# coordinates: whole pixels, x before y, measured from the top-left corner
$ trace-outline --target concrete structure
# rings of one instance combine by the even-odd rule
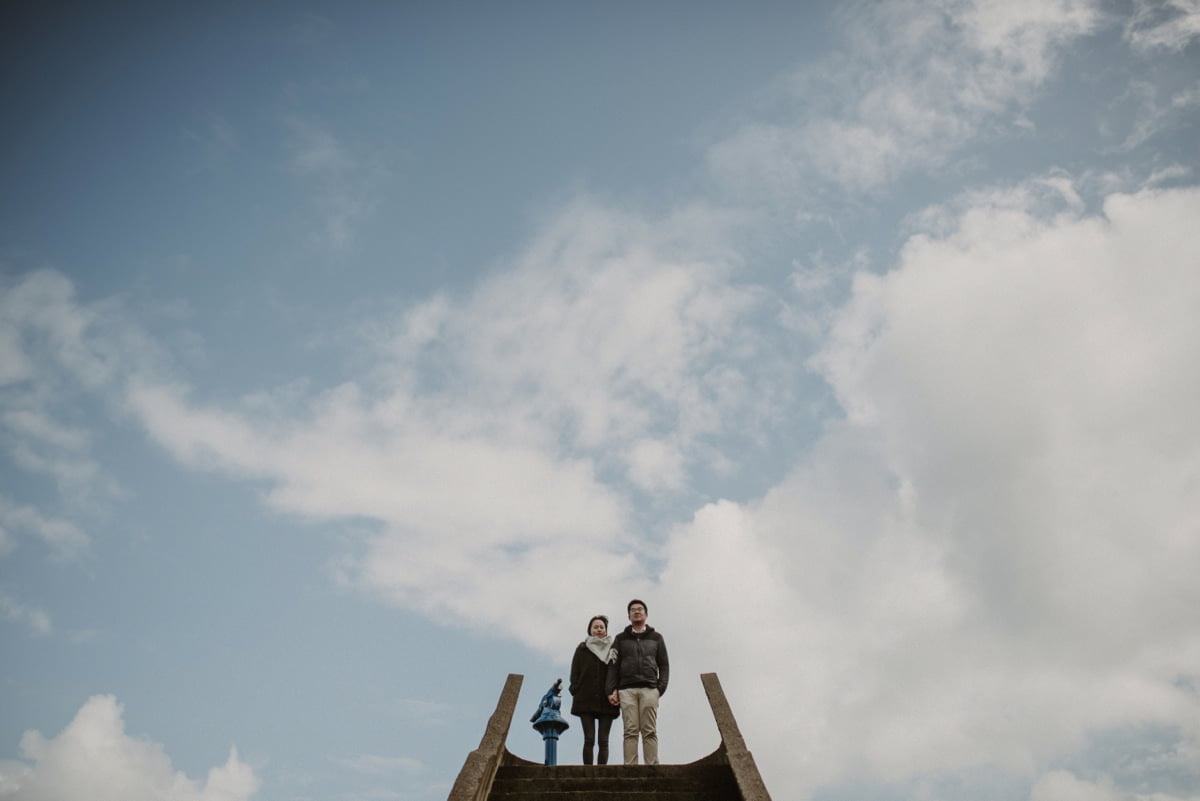
[[[540,798],[561,801],[757,801],[770,801],[770,796],[742,736],[716,674],[707,672],[700,677],[722,740],[716,751],[695,762],[679,765],[543,766],[516,756],[507,750],[505,742],[524,677],[510,673],[478,747],[467,756],[447,801],[533,801]]]

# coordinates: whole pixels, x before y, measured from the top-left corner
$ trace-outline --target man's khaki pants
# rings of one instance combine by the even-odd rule
[[[659,691],[653,688],[631,688],[619,690],[619,695],[623,724],[624,765],[638,765],[638,739],[640,733],[645,764],[659,765],[656,724],[659,701]]]

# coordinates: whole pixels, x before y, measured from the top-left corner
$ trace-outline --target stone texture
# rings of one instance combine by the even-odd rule
[[[478,748],[469,753],[448,797],[448,801],[485,801],[489,794],[494,777],[507,751],[505,744],[523,679],[521,674],[509,674],[495,709],[488,722]]]
[[[739,797],[732,773],[727,765],[691,765],[627,766],[620,765],[598,766],[502,767],[497,774],[489,801],[532,801],[537,798],[564,801],[738,801]]]
[[[449,801],[771,801],[715,673],[701,674],[701,679],[723,742],[713,753],[693,763],[678,765],[599,766],[561,765],[548,767],[514,756],[505,746],[523,676],[510,674],[478,748],[469,754],[450,793]]]
[[[723,746],[742,801],[770,801],[770,797],[753,758],[744,741],[716,673],[705,673],[700,676],[721,737]]]

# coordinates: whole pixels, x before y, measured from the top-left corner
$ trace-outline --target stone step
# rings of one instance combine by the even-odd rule
[[[494,792],[487,797],[492,801],[741,801],[736,789],[705,791],[640,791],[636,790],[612,791],[586,789],[576,791],[560,792],[556,791],[544,792],[539,790],[524,794],[504,794],[498,795]]]
[[[729,766],[721,764],[687,765],[670,764],[662,765],[567,765],[550,766],[532,765],[502,766],[497,770],[496,778],[530,779],[543,778],[657,778],[697,778],[707,780],[715,780],[733,776]]]
[[[606,766],[510,766],[499,768],[488,801],[737,801],[739,796],[732,773],[727,765],[681,765],[637,766],[610,765]]]
[[[497,777],[493,785],[493,795],[521,795],[536,792],[576,792],[584,790],[615,792],[703,792],[729,789],[736,786],[732,776],[714,779],[699,777],[684,778],[660,776],[641,778],[594,777],[554,777],[521,779]]]

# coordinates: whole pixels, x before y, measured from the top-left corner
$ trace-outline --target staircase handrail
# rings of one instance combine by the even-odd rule
[[[761,777],[754,759],[745,742],[716,673],[703,673],[700,677],[715,719],[729,765],[733,773],[742,801],[770,801],[770,796]]]
[[[505,744],[523,680],[523,675],[509,673],[495,710],[490,717],[478,748],[469,753],[448,796],[448,801],[486,801],[498,770],[506,751]]]

